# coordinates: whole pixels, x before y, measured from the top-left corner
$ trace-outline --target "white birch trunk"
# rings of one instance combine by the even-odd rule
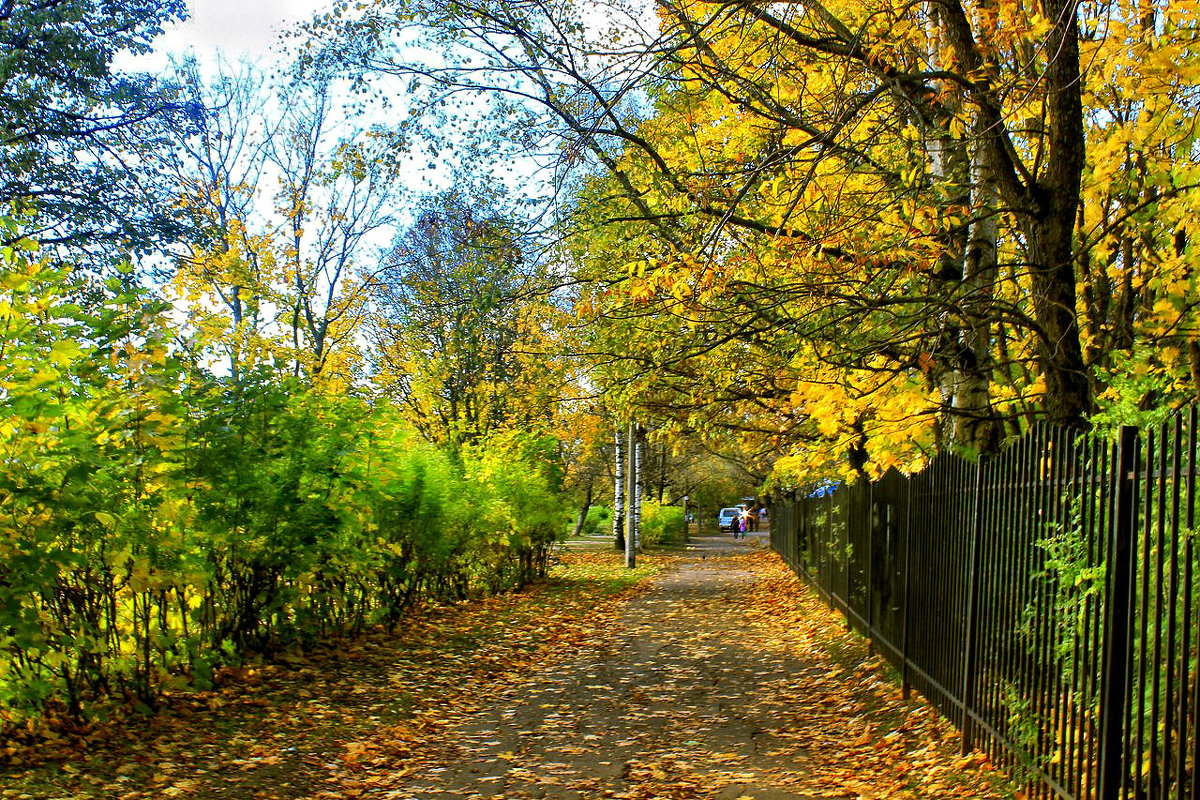
[[[615,434],[615,474],[614,497],[613,530],[613,538],[615,546],[621,546],[623,541],[624,523],[625,474],[624,455],[624,431],[618,427]]]
[[[644,446],[641,429],[639,425],[635,430],[635,452],[633,512],[634,524],[634,545],[637,550],[641,550],[640,533],[640,528],[642,505],[642,499],[644,491],[644,479],[643,468]]]
[[[627,436],[626,456],[628,460],[625,487],[627,495],[626,510],[625,561],[627,568],[632,569],[636,567],[636,545],[635,492],[636,468],[634,455],[635,449],[635,425],[631,422],[628,427]]]

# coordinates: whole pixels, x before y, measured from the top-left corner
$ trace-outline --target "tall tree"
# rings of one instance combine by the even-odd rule
[[[542,358],[537,345],[552,307],[542,302],[544,285],[536,266],[527,259],[517,221],[484,199],[452,191],[430,198],[421,206],[412,225],[397,238],[376,280],[378,313],[373,333],[380,364],[376,379],[409,410],[413,422],[432,441],[458,443],[473,442],[515,421],[533,422],[549,413],[549,406],[535,396],[554,389],[543,384],[554,372],[548,359]]]
[[[270,222],[263,216],[264,172],[269,148],[278,125],[267,113],[270,93],[259,73],[247,63],[237,67],[222,62],[211,79],[204,76],[194,59],[187,59],[178,66],[178,79],[190,103],[205,110],[196,131],[180,141],[172,159],[180,205],[188,224],[188,235],[181,238],[182,255],[172,284],[182,304],[189,309],[193,328],[203,346],[220,352],[236,385],[247,366],[271,359],[263,344],[270,331],[273,286],[277,283],[277,262]]]
[[[337,88],[328,83],[272,86],[254,66],[219,64],[212,78],[204,76],[193,60],[179,65],[179,80],[196,105],[206,110],[196,131],[180,142],[173,162],[183,213],[190,223],[173,284],[207,346],[220,349],[235,382],[245,366],[264,361],[304,379],[345,386],[361,366],[356,338],[366,314],[373,246],[382,246],[393,229],[397,181],[388,138],[376,130],[354,128],[352,118],[336,125],[329,111]]]
[[[337,347],[347,345],[366,316],[368,288],[373,280],[366,267],[371,258],[363,253],[375,237],[388,233],[395,223],[392,205],[397,191],[395,162],[391,155],[391,139],[378,129],[347,131],[350,121],[337,125],[330,112],[336,90],[329,82],[295,82],[287,92],[289,100],[280,131],[270,144],[270,158],[280,176],[275,208],[283,227],[283,264],[286,284],[288,327],[292,340],[297,375],[302,371],[315,378],[321,375]]]

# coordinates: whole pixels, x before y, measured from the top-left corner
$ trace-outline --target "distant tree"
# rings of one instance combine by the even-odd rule
[[[177,64],[176,79],[192,104],[205,110],[195,129],[179,141],[171,159],[181,216],[188,223],[177,244],[177,271],[171,286],[190,315],[191,329],[227,366],[235,383],[247,365],[268,360],[308,382],[323,377],[343,384],[360,365],[356,337],[365,315],[370,264],[378,262],[364,254],[377,234],[386,242],[392,227],[396,183],[389,143],[370,129],[353,128],[353,119],[336,124],[330,112],[332,87],[327,82],[272,85],[254,65],[219,63],[213,75],[203,75],[193,59]]]
[[[221,63],[212,79],[205,78],[193,58],[178,64],[175,76],[189,102],[205,112],[193,134],[181,138],[169,156],[181,217],[188,225],[176,244],[180,254],[172,285],[182,306],[188,307],[192,327],[206,347],[219,352],[236,384],[245,368],[265,356],[259,345],[271,320],[271,297],[277,266],[269,222],[262,214],[262,196],[267,190],[263,176],[269,147],[278,124],[264,115],[270,94],[260,74],[250,66],[234,67]]]
[[[317,377],[325,371],[336,348],[352,339],[365,317],[367,290],[372,280],[364,252],[374,236],[393,230],[397,182],[391,140],[374,129],[349,129],[353,121],[338,122],[331,110],[335,102],[334,87],[328,81],[300,82],[286,89],[288,100],[279,130],[269,143],[269,158],[279,178],[274,209],[282,227],[280,236],[284,313],[283,325],[291,339],[295,373]]]
[[[541,315],[550,309],[540,302],[543,287],[536,268],[526,259],[517,222],[490,203],[452,190],[429,199],[418,210],[415,221],[396,240],[377,277],[378,309],[372,332],[378,360],[376,377],[387,393],[402,403],[421,432],[432,441],[461,443],[478,440],[517,418],[529,419],[546,411],[545,403],[525,403],[547,372],[547,361],[538,354]]]

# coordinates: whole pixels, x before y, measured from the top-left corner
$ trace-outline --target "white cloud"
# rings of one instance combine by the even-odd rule
[[[223,49],[230,55],[243,53],[252,57],[265,56],[277,41],[280,31],[291,24],[308,19],[316,12],[330,6],[329,0],[190,0],[191,19],[186,23],[188,43],[199,51]]]
[[[310,19],[313,15],[330,7],[332,0],[188,0],[190,18],[185,22],[172,26],[154,42],[155,53],[137,59],[123,57],[118,60],[119,68],[153,71],[163,70],[170,55],[179,55],[192,50],[202,62],[211,62],[220,51],[231,60],[246,59],[268,61],[273,55],[281,32],[296,23]]]

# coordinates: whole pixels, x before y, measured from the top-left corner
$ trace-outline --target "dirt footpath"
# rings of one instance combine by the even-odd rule
[[[952,729],[920,703],[905,703],[864,648],[762,545],[762,536],[735,542],[728,537],[700,539],[642,593],[626,602],[606,634],[480,702],[475,711],[454,716],[414,753],[393,764],[377,762],[358,784],[363,796],[397,798],[709,798],[776,800],[807,798],[1010,797],[978,757],[958,758]]]

